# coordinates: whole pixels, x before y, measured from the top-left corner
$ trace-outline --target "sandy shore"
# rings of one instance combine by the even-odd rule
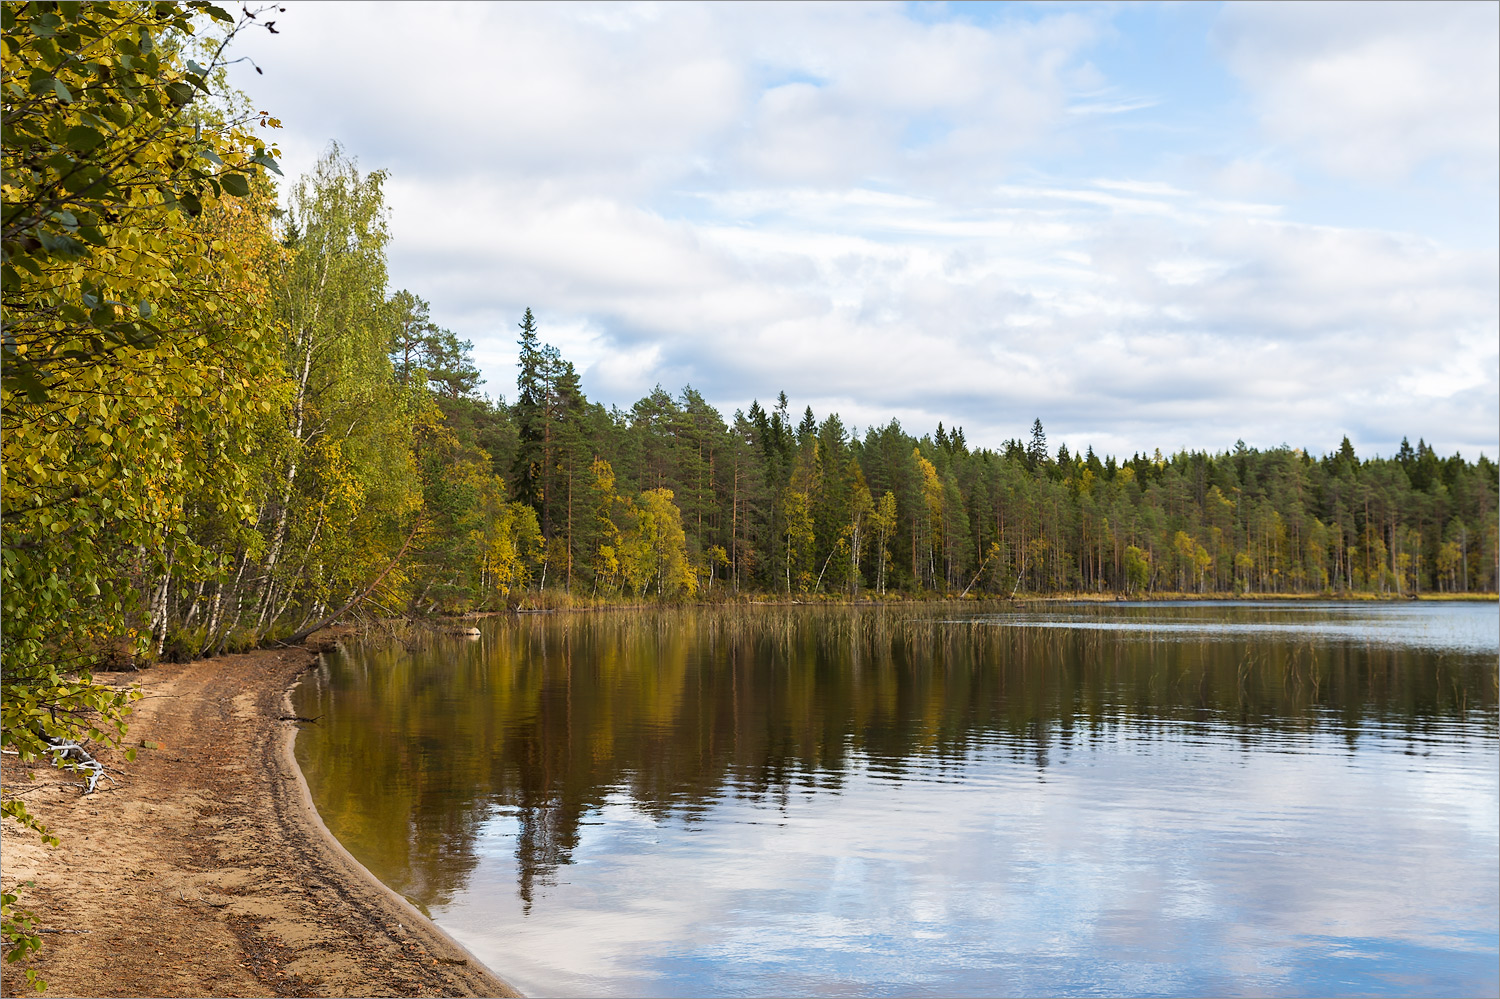
[[[46,945],[29,964],[49,983],[48,996],[509,996],[518,995],[401,898],[381,885],[328,834],[315,810],[291,751],[295,730],[288,690],[316,660],[313,651],[300,647],[238,655],[102,678],[121,685],[139,683],[145,694],[133,713],[127,744],[143,747],[132,764],[119,751],[100,754],[118,781],[85,798],[55,770],[38,767],[34,785],[12,761],[3,774],[63,842],[53,850],[7,824],[1,835],[4,886],[22,885],[23,903],[39,915]],[[31,991],[16,965],[3,966],[4,995],[25,995]]]

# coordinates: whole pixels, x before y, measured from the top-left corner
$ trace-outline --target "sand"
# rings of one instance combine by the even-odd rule
[[[0,874],[7,889],[22,885],[22,904],[37,913],[45,943],[27,965],[48,982],[47,996],[513,996],[518,994],[354,860],[323,827],[291,750],[298,722],[291,720],[289,689],[317,660],[311,648],[295,647],[150,668],[137,673],[100,676],[117,685],[139,684],[146,697],[136,703],[126,744],[141,747],[133,763],[117,750],[99,754],[118,781],[88,796],[56,770],[35,767],[33,784],[12,757],[5,757],[4,777],[63,842],[51,849],[7,820],[0,836]],[[2,973],[4,995],[25,995],[31,991],[18,965],[6,964]]]

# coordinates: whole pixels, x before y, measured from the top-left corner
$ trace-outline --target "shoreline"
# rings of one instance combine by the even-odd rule
[[[85,798],[74,780],[49,766],[22,767],[6,757],[2,777],[63,842],[51,850],[12,823],[3,823],[4,889],[21,888],[20,907],[36,913],[45,946],[27,962],[0,966],[4,995],[33,995],[22,973],[30,967],[49,983],[48,995],[121,996],[518,995],[514,989],[356,860],[326,827],[296,760],[292,691],[331,643],[321,643],[240,653],[182,664],[160,664],[136,673],[97,673],[100,682],[141,688],[146,697],[135,704],[125,745],[139,747],[136,761],[126,763],[122,749],[97,752],[114,780]]]
[[[573,613],[652,611],[667,609],[710,609],[792,607],[896,607],[920,605],[1025,605],[1041,603],[1216,603],[1233,602],[1274,604],[1287,602],[1340,603],[1500,602],[1500,593],[1473,591],[1456,592],[1424,591],[1417,594],[1373,593],[1361,591],[1327,592],[1250,592],[1214,591],[1203,593],[1159,590],[1128,595],[1111,592],[1068,592],[962,596],[892,594],[887,596],[850,598],[839,594],[805,594],[789,597],[784,594],[744,594],[733,597],[658,601],[577,599],[549,593],[534,606],[439,613],[415,621],[456,623],[477,620]]]
[[[280,746],[283,764],[295,778],[298,790],[297,803],[301,813],[297,819],[314,829],[321,838],[325,849],[343,861],[351,877],[362,881],[385,896],[388,903],[404,913],[413,926],[421,927],[425,934],[439,939],[440,947],[463,956],[456,958],[449,956],[446,962],[464,961],[481,976],[487,977],[491,986],[478,995],[520,999],[521,994],[506,982],[408,900],[379,879],[354,857],[329,829],[317,809],[310,787],[295,758],[295,745],[298,728],[295,724],[281,726]],[[297,685],[301,683],[304,669],[283,689],[282,704],[284,716],[295,716],[292,695]]]
[[[0,969],[5,995],[33,994],[22,973],[31,967],[48,983],[47,996],[326,996],[371,995],[514,996],[518,993],[351,856],[321,821],[295,756],[290,691],[317,662],[317,647],[296,646],[151,667],[138,673],[99,673],[101,682],[142,688],[124,745],[139,747],[136,761],[125,763],[123,748],[97,754],[116,780],[86,798],[61,772],[45,766],[4,768],[6,786],[26,792],[26,800],[62,843],[51,850],[10,822],[3,831],[5,888],[22,888],[21,906],[36,913],[45,944],[30,960]]]

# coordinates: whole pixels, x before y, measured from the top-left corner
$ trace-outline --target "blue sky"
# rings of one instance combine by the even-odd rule
[[[392,282],[430,300],[437,320],[472,342],[492,393],[514,393],[514,322],[531,306],[547,339],[578,365],[591,398],[626,407],[658,383],[673,392],[690,383],[726,414],[786,390],[793,403],[862,427],[897,416],[911,432],[963,424],[970,442],[997,445],[1042,418],[1052,440],[1108,452],[1289,443],[1322,452],[1347,434],[1363,452],[1390,453],[1402,436],[1495,456],[1500,422],[1497,162],[1500,158],[1500,8],[1493,4],[440,5],[287,3],[276,35],[248,34],[237,47],[264,70],[237,67],[237,83],[286,124],[278,136],[289,176],[306,169],[331,139],[369,168],[391,170]]]

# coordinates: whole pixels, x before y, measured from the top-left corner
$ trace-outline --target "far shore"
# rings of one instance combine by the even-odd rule
[[[51,767],[25,769],[9,764],[3,776],[62,841],[52,849],[6,822],[3,836],[5,889],[21,888],[21,905],[36,912],[45,943],[31,961],[2,968],[4,995],[30,995],[23,969],[34,968],[52,996],[513,996],[519,994],[353,859],[323,826],[291,751],[297,725],[288,691],[317,660],[314,648],[298,646],[153,667],[136,673],[99,674],[106,683],[141,686],[127,739],[139,754],[133,763],[117,750],[99,754],[115,780],[88,797]]]
[[[460,621],[515,616],[572,612],[680,609],[713,609],[806,606],[847,607],[897,607],[918,605],[965,606],[1028,605],[1042,603],[1288,602],[1346,603],[1473,602],[1500,602],[1500,594],[1479,592],[1424,592],[1416,594],[1372,593],[1364,591],[1276,592],[1206,592],[1152,591],[1129,594],[1088,592],[1019,593],[1012,596],[986,594],[967,597],[894,593],[883,596],[862,595],[854,598],[844,594],[743,594],[726,597],[660,601],[572,596],[561,590],[529,593],[515,607],[465,611],[414,619],[418,621]]]

